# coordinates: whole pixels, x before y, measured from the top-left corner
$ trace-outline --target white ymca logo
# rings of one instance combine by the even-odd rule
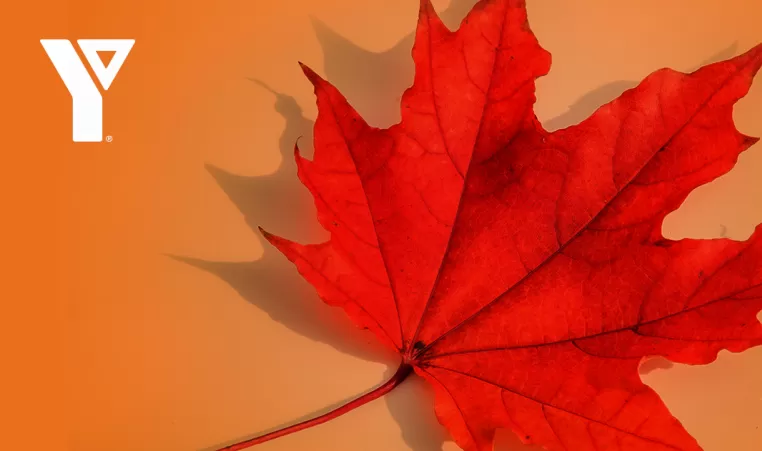
[[[102,96],[70,41],[63,39],[41,39],[41,43],[64,83],[72,98],[73,142],[102,142],[103,103]],[[109,88],[134,44],[135,39],[79,39],[78,43],[93,72],[105,91]],[[108,66],[104,65],[97,52],[110,51],[115,52]]]

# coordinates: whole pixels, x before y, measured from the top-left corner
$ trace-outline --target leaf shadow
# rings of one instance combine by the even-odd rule
[[[584,95],[569,107],[567,111],[556,117],[543,122],[543,127],[549,131],[553,131],[575,125],[590,116],[596,109],[620,96],[623,92],[636,86],[640,82],[636,81],[620,80],[605,84],[595,89]],[[738,42],[733,43],[687,71],[692,72],[706,65],[731,58],[737,54],[738,48]]]
[[[222,279],[244,299],[268,314],[273,320],[298,333],[315,341],[328,344],[340,351],[367,360],[379,360],[380,345],[376,346],[371,334],[361,332],[338,310],[324,305],[309,284],[300,277],[291,264],[274,248],[265,243],[262,256],[258,260],[243,262],[210,261],[191,257],[171,255],[172,258],[208,272]],[[283,161],[276,172],[265,176],[251,177],[234,174],[207,163],[206,169],[238,209],[253,232],[259,236],[258,226],[294,240],[304,242],[320,242],[322,230],[316,223],[313,202],[309,193],[299,182],[293,154],[294,143],[301,137],[300,146],[307,151],[311,146],[312,120],[305,117],[295,98],[274,91],[261,81],[251,80],[276,95],[275,110],[287,121],[279,143]]]
[[[313,340],[333,346],[336,350],[370,361],[383,361],[384,352],[369,333],[357,330],[340,311],[323,303],[287,260],[271,246],[265,245],[263,256],[259,260],[247,262],[219,262],[179,256],[171,257],[219,277],[239,293],[242,298],[269,314],[271,318],[293,331]],[[273,89],[261,80],[250,80],[275,96],[275,109],[287,122],[279,142],[282,163],[276,172],[270,175],[253,177],[238,175],[212,165],[205,167],[240,211],[254,232],[259,226],[293,240],[303,242],[319,242],[323,232],[316,223],[312,197],[298,180],[293,155],[294,144],[300,137],[300,149],[306,157],[311,156],[313,120],[306,117],[296,99]],[[414,68],[410,54],[415,36],[411,33],[385,52],[372,52],[361,48],[313,17],[313,27],[324,54],[324,70],[326,78],[337,87],[371,125],[383,127],[396,123],[400,116],[399,104],[402,93],[413,82]],[[390,412],[400,427],[403,440],[414,451],[440,451],[450,436],[433,415],[433,391],[420,377],[412,376],[404,384],[384,398]],[[626,90],[635,86],[638,82],[621,80],[603,85],[580,98],[561,115],[543,122],[548,130],[560,129],[579,122]],[[440,14],[445,24],[453,29],[478,0],[452,0],[450,6]],[[496,451],[530,451],[542,448],[523,445],[513,433],[501,431],[497,437]],[[736,42],[701,65],[729,58],[736,54],[737,46]],[[645,365],[640,369],[645,373],[672,365],[668,361],[654,361],[651,366]],[[325,413],[337,405],[303,416],[304,420]],[[389,369],[387,376],[391,376],[395,369]]]

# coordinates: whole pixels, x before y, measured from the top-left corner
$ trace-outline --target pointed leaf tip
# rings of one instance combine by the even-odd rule
[[[754,47],[748,52],[753,60],[753,72],[752,70],[753,75],[756,75],[762,66],[762,42]]]
[[[276,235],[270,233],[265,230],[260,226],[258,226],[258,230],[267,241],[272,245],[281,251],[285,255],[290,259],[292,255],[289,250],[290,247],[295,244],[289,240]]]
[[[726,61],[734,61],[742,69],[746,72],[750,73],[751,77],[755,77],[762,66],[762,42],[744,52],[732,58],[727,59]]]
[[[419,8],[419,22],[425,17],[428,21],[430,26],[435,24],[437,28],[449,31],[444,24],[432,4],[430,0],[421,0]]]
[[[257,226],[257,227],[259,231],[263,236],[266,239],[271,242],[275,237],[275,236],[265,230],[260,226]]]
[[[748,148],[756,144],[761,139],[758,137],[748,136],[744,136],[744,144],[746,148]]]
[[[313,85],[317,85],[324,80],[314,71],[309,67],[303,63],[299,62],[300,67],[305,75],[313,84]]]
[[[301,136],[296,139],[296,140],[293,151],[294,152],[294,156],[298,161],[298,159],[300,156],[300,151],[298,143],[299,143],[299,139],[300,139],[303,137]]]

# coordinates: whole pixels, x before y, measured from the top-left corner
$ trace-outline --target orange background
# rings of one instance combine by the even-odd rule
[[[394,359],[366,343],[370,337],[349,328],[341,315],[322,305],[292,267],[251,229],[258,224],[289,238],[305,241],[321,239],[310,198],[298,183],[289,154],[297,136],[308,147],[315,110],[311,87],[295,63],[300,59],[335,83],[375,126],[396,122],[400,94],[413,78],[409,54],[418,10],[416,0],[173,1],[82,1],[4,4],[3,80],[2,248],[3,252],[2,405],[10,421],[3,420],[2,449],[97,451],[201,451],[302,418],[371,388],[387,378]],[[538,82],[537,116],[551,129],[575,123],[655,69],[666,66],[686,70],[737,54],[762,41],[761,4],[755,0],[643,0],[529,0],[530,22],[542,45],[554,55],[552,73]],[[701,368],[650,363],[644,376],[707,451],[759,451],[762,438],[762,347],[736,355],[722,353],[716,363]],[[434,418],[429,389],[412,379],[390,395],[326,425],[260,446],[260,450],[438,450],[447,437]],[[39,43],[40,38],[134,38],[137,42],[104,99],[104,131],[114,142],[71,143],[71,98]],[[698,191],[664,225],[669,236],[747,238],[762,219],[762,144],[746,152],[732,172]],[[735,109],[737,125],[746,134],[762,136],[762,79]],[[449,26],[457,24],[475,0],[435,1]],[[520,450],[506,433],[499,450]]]

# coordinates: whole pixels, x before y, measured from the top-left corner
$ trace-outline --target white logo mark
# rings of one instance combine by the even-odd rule
[[[101,142],[103,138],[102,133],[103,112],[102,97],[95,83],[91,78],[73,46],[67,39],[41,39],[41,43],[69,92],[72,98],[72,104],[73,142]],[[105,91],[109,88],[134,44],[135,39],[79,39],[78,43],[93,72]],[[114,55],[108,65],[104,65],[98,54],[99,51],[113,51]]]

